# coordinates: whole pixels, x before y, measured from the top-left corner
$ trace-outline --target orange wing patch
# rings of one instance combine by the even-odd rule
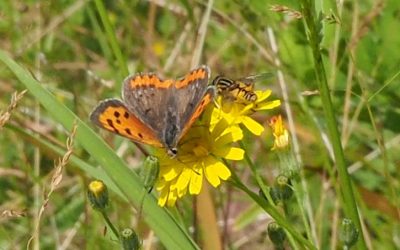
[[[158,88],[168,88],[173,84],[173,80],[166,80],[164,81],[162,80],[154,74],[138,74],[129,79],[129,87],[133,89],[139,87],[143,87],[154,86]]]
[[[200,116],[208,104],[212,101],[214,95],[214,91],[210,91],[205,94],[205,95],[193,113],[189,120],[186,124],[182,131],[181,135],[179,139],[181,139],[186,133],[192,125]]]
[[[193,71],[186,76],[182,79],[177,81],[175,85],[176,88],[181,88],[185,87],[190,84],[190,83],[199,79],[203,79],[207,77],[208,77],[209,71],[208,67],[202,67]]]
[[[137,142],[143,143],[158,147],[162,147],[162,145],[153,131],[144,124],[137,118],[129,112],[122,102],[116,99],[110,99],[102,102],[97,106],[90,116],[91,121],[97,125],[107,130],[128,138]]]

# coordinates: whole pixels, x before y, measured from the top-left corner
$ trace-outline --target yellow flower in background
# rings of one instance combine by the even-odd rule
[[[288,147],[289,143],[289,134],[283,123],[281,115],[279,115],[271,118],[269,122],[269,126],[271,127],[273,131],[274,141],[274,145],[271,150],[280,149],[284,149]]]
[[[183,197],[189,190],[189,194],[196,195],[200,193],[202,186],[204,177],[212,186],[217,187],[221,184],[221,180],[226,180],[231,176],[231,172],[221,159],[232,160],[239,160],[243,159],[244,153],[242,149],[232,146],[231,143],[242,139],[244,133],[239,129],[230,129],[229,125],[226,120],[220,119],[217,124],[210,129],[209,124],[200,124],[191,128],[188,134],[183,138],[179,148],[179,152],[176,158],[171,158],[162,150],[158,151],[158,156],[160,160],[160,172],[156,187],[160,194],[158,202],[159,206],[173,206],[178,198]]]
[[[211,124],[214,124],[223,118],[233,127],[236,127],[240,129],[238,125],[243,124],[252,134],[259,136],[264,131],[264,127],[252,118],[250,117],[254,112],[264,110],[268,110],[280,106],[280,100],[274,100],[270,101],[266,99],[271,95],[271,90],[264,91],[255,91],[257,96],[257,100],[253,102],[246,103],[240,102],[225,102],[223,97],[219,97],[217,100],[217,104],[222,108],[213,110],[215,111],[212,113]]]
[[[155,55],[159,57],[160,56],[164,55],[166,50],[165,45],[166,44],[161,41],[157,41],[153,43],[152,48]]]

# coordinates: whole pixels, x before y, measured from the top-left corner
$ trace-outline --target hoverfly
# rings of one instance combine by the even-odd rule
[[[270,73],[263,73],[261,74],[248,76],[234,80],[230,78],[220,75],[216,76],[211,83],[217,88],[219,94],[225,98],[231,100],[241,102],[253,102],[257,100],[257,96],[254,90],[254,83],[258,81],[263,80],[270,78],[274,74]]]

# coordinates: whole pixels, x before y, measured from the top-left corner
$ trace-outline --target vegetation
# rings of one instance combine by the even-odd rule
[[[400,198],[399,157],[400,134],[399,47],[400,7],[396,0],[339,1],[187,0],[162,1],[150,0],[103,1],[99,0],[29,1],[0,1],[0,202],[1,206],[0,249],[133,249],[139,246],[146,249],[400,249]],[[123,79],[138,72],[155,72],[164,79],[177,79],[199,65],[207,65],[211,71],[210,83],[218,75],[240,82],[245,90],[256,93],[258,100],[228,100],[226,94],[243,92],[220,93],[188,133],[188,138],[210,140],[206,157],[200,149],[182,148],[180,152],[192,152],[191,160],[204,167],[191,169],[190,180],[177,188],[186,195],[165,195],[172,182],[165,181],[168,171],[179,169],[180,159],[165,158],[165,150],[137,143],[97,128],[89,119],[89,115],[101,100],[120,97]],[[231,109],[216,123],[212,112],[224,110],[226,104]],[[261,74],[265,76],[247,85],[242,81]],[[225,135],[229,143],[222,144],[217,139]],[[191,185],[199,178],[200,186]],[[214,168],[207,174],[206,167]]]

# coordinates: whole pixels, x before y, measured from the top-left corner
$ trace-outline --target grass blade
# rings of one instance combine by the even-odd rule
[[[4,51],[0,50],[0,60],[10,69],[29,91],[41,104],[57,122],[61,123],[67,130],[71,129],[75,119],[78,125],[76,139],[79,143],[102,167],[110,178],[120,190],[131,204],[138,206],[143,188],[140,180],[138,176],[127,168],[126,164],[117,156],[111,148],[107,146],[99,136],[91,130],[89,126],[75,115],[74,113],[61,103],[57,101],[55,97],[37,81],[31,75],[27,70],[23,68],[8,56]],[[163,243],[167,249],[199,249],[196,245],[180,226],[174,220],[167,210],[163,209],[158,206],[154,197],[150,196],[144,201],[143,208],[143,214],[146,221]]]

